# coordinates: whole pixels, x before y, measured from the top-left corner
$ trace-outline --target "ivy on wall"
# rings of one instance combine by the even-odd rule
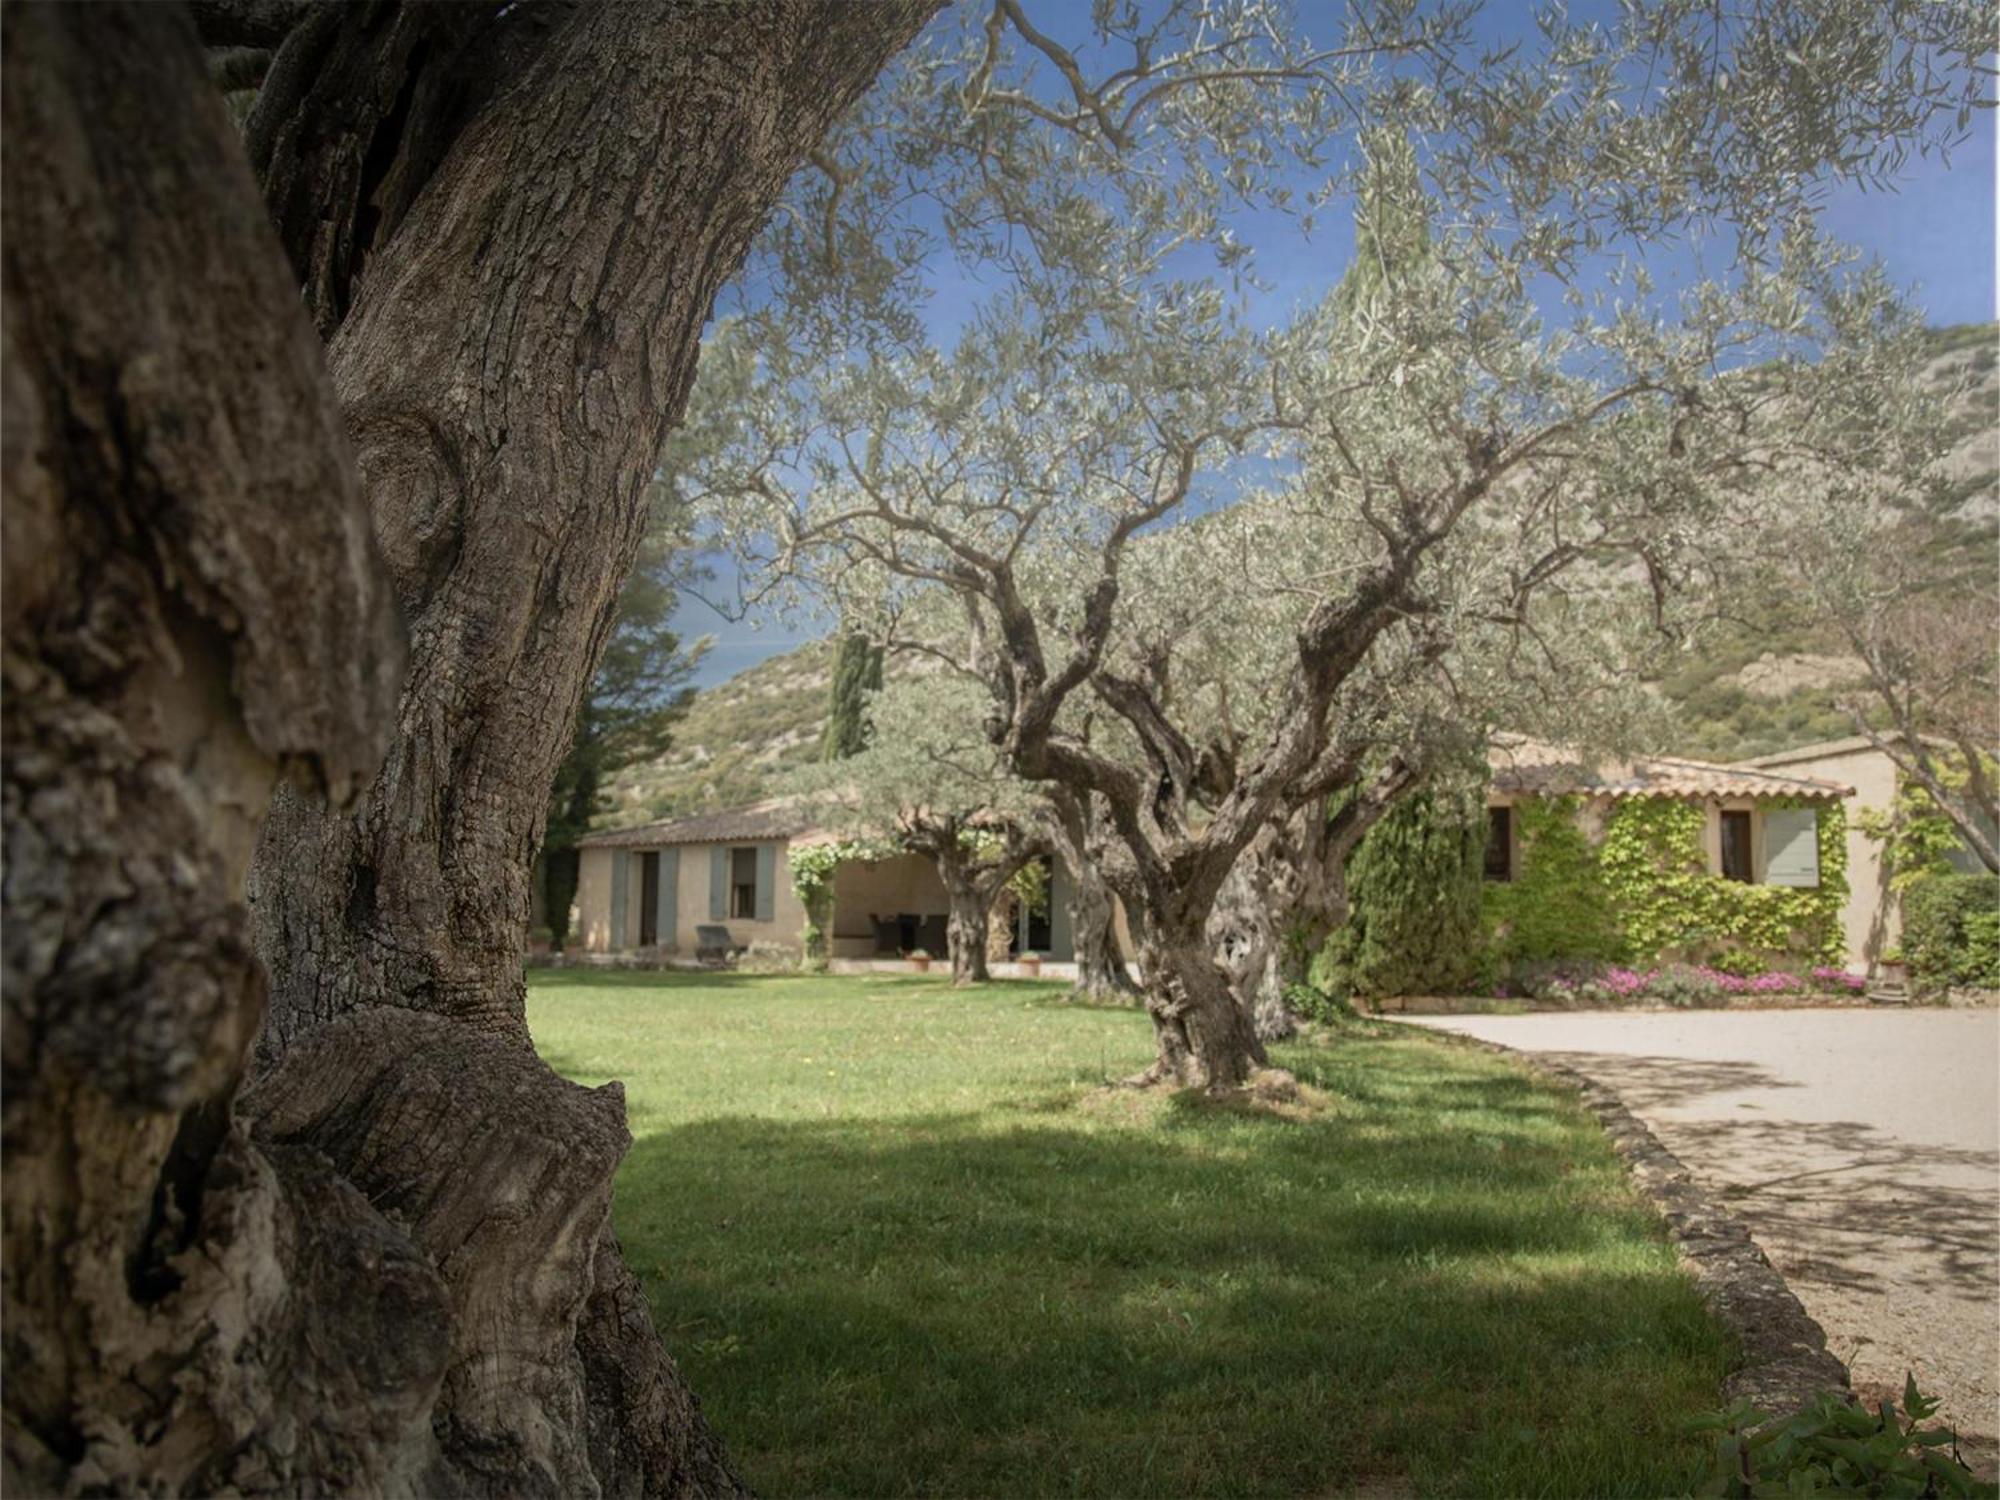
[[[1491,959],[1504,966],[1569,960],[1610,962],[1624,956],[1625,943],[1606,889],[1599,850],[1579,822],[1582,800],[1575,796],[1522,799],[1513,806],[1516,849],[1513,880],[1485,883],[1482,892],[1482,918]]]
[[[1790,798],[1760,800],[1759,808],[1810,808],[1816,812],[1820,884],[1810,888],[1731,881],[1709,871],[1704,839],[1708,815],[1703,805],[1662,798],[1622,800],[1609,818],[1600,854],[1607,894],[1622,923],[1628,957],[1649,958],[1672,952],[1703,960],[1726,972],[1749,973],[1786,961],[1838,965],[1846,954],[1841,914],[1847,897],[1845,819],[1839,803]]]
[[[1482,909],[1494,958],[1510,964],[1561,961],[1650,962],[1671,954],[1705,962],[1726,972],[1751,973],[1787,963],[1841,964],[1845,955],[1842,910],[1847,896],[1845,818],[1838,803],[1781,798],[1761,801],[1760,808],[1811,807],[1817,812],[1819,886],[1793,887],[1735,882],[1710,871],[1705,846],[1707,811],[1703,804],[1661,797],[1623,799],[1615,805],[1596,844],[1578,823],[1579,798],[1524,799],[1514,810],[1520,848],[1515,881],[1487,885]]]
[[[1890,873],[1889,886],[1900,893],[1924,879],[1956,873],[1950,857],[1967,849],[1962,835],[1925,790],[1914,782],[1903,782],[1894,803],[1888,808],[1861,809],[1855,821],[1864,834],[1883,846],[1883,857]]]

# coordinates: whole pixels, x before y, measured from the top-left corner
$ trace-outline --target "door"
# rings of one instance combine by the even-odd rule
[[[659,940],[658,917],[660,870],[660,855],[656,850],[641,854],[641,878],[640,947],[656,946]]]

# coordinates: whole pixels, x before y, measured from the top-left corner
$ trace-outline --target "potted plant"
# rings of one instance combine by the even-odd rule
[[[1881,953],[1876,966],[1876,978],[1882,985],[1897,986],[1906,984],[1908,976],[1907,960],[1901,948],[1892,947]]]
[[[925,950],[919,948],[911,950],[906,955],[917,973],[928,973],[932,956]]]
[[[1032,952],[1024,952],[1019,955],[1018,964],[1021,974],[1027,978],[1037,978],[1040,974],[1042,960],[1039,954]]]

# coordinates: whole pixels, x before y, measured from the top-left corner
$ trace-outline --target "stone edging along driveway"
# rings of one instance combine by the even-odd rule
[[[1826,1335],[1755,1242],[1746,1226],[1697,1183],[1683,1163],[1631,1112],[1615,1091],[1564,1065],[1486,1040],[1426,1029],[1426,1034],[1507,1056],[1575,1090],[1603,1126],[1638,1187],[1658,1207],[1681,1258],[1713,1312],[1741,1341],[1744,1363],[1723,1381],[1724,1402],[1746,1399],[1759,1408],[1780,1415],[1801,1409],[1820,1391],[1848,1389],[1850,1376],[1844,1364],[1826,1349]]]

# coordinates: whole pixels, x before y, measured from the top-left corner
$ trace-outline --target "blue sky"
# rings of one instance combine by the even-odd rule
[[[1972,138],[1953,150],[1948,163],[1936,158],[1913,160],[1896,190],[1871,192],[1848,186],[1834,189],[1821,211],[1822,228],[1884,266],[1893,282],[1904,289],[1935,325],[1993,321],[1996,315],[1996,120],[1990,111],[1975,122]],[[1334,206],[1310,241],[1303,241],[1288,223],[1281,233],[1243,235],[1257,248],[1257,273],[1271,288],[1252,299],[1254,312],[1276,318],[1295,305],[1319,298],[1341,277],[1351,245],[1351,230]],[[830,622],[727,619],[701,600],[686,597],[674,621],[684,640],[709,635],[714,641],[695,680],[698,686],[710,686],[830,628]],[[1645,260],[1665,287],[1726,270],[1731,245],[1718,238],[1705,247],[1676,242],[1648,249]],[[932,305],[933,333],[946,335],[962,316],[968,299],[946,290]],[[734,591],[726,572],[713,591],[722,597]]]

